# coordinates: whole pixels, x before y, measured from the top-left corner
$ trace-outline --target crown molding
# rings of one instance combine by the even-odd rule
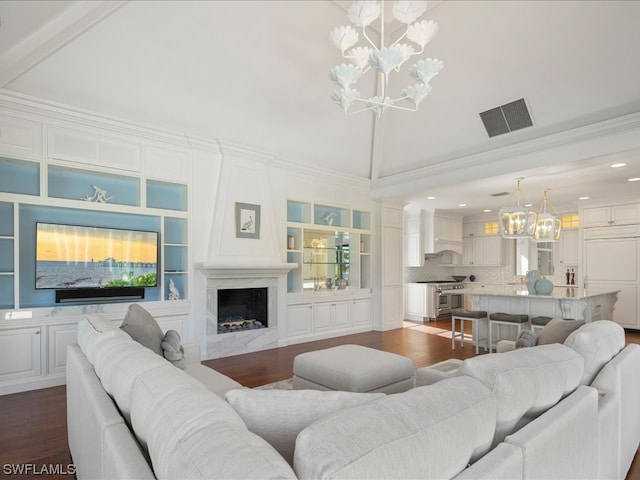
[[[548,165],[558,163],[557,153],[569,149],[574,149],[576,157],[567,158],[563,161],[573,161],[602,154],[587,147],[595,142],[606,141],[622,135],[633,134],[633,139],[628,141],[634,145],[617,144],[621,149],[640,148],[640,111],[588,125],[502,147],[487,151],[463,156],[454,159],[444,160],[438,163],[379,178],[371,190],[372,197],[377,198],[401,195],[422,189],[427,185],[441,184],[445,181],[450,183],[453,175],[458,183],[483,176],[492,175],[504,168],[506,163],[514,167],[514,171],[545,166],[541,161],[541,156],[546,156]]]

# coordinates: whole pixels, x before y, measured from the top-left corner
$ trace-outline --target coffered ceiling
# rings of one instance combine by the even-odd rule
[[[329,99],[333,88],[326,73],[342,59],[327,38],[331,27],[348,23],[343,1],[4,1],[0,3],[0,88],[195,136],[245,145],[291,162],[372,180],[372,194],[471,214],[502,205],[506,197],[492,197],[493,192],[513,191],[516,177],[524,176],[523,189],[535,204],[546,187],[556,207],[576,208],[578,196],[590,196],[593,203],[640,198],[640,182],[627,182],[627,178],[640,176],[640,28],[640,1],[433,1],[425,17],[438,21],[441,30],[427,47],[428,55],[441,59],[446,66],[432,82],[433,90],[417,112],[387,111],[378,122],[369,113],[347,116]],[[523,98],[534,122],[532,127],[489,139],[478,113]],[[390,87],[399,91],[408,81],[408,73],[399,73]],[[358,85],[363,92],[373,91],[373,80]],[[624,161],[628,166],[615,170],[608,166],[615,161]]]

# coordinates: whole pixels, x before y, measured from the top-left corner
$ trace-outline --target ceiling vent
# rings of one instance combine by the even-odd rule
[[[499,192],[497,193],[489,194],[493,197],[498,197],[510,195],[509,194],[508,192]]]
[[[479,114],[489,136],[492,137],[524,128],[532,126],[533,124],[526,105],[524,99],[521,99],[486,111]]]

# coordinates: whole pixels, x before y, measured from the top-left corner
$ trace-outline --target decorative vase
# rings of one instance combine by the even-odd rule
[[[553,290],[553,283],[549,280],[545,278],[542,278],[535,283],[535,289],[537,294],[542,295],[550,295]]]
[[[531,295],[536,293],[536,282],[541,278],[540,274],[538,270],[531,270],[533,271],[528,271],[526,274],[526,282],[528,291]]]

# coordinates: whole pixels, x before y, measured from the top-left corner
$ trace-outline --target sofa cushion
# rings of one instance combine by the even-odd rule
[[[102,315],[97,314],[95,315],[90,315],[79,321],[77,325],[77,336],[78,344],[90,363],[94,365],[94,354],[95,346],[99,343],[113,337],[128,338],[127,334],[119,329],[114,323]]]
[[[583,359],[577,352],[561,344],[551,344],[530,348],[523,348],[504,353],[478,356],[464,361],[457,374],[474,377],[492,391],[497,400],[497,422],[493,445],[500,443],[504,437],[521,426],[521,422],[525,422],[547,410],[569,393],[577,388],[584,371]]]
[[[243,388],[242,385],[234,380],[220,373],[215,370],[200,363],[188,363],[185,367],[184,372],[201,383],[203,385],[211,392],[223,398],[228,390]]]
[[[606,320],[601,320],[588,323],[584,325],[570,334],[565,341],[564,344],[579,353],[584,358],[585,368],[581,384],[586,385],[590,384],[604,365],[622,350],[625,345],[625,336],[624,329],[618,324],[612,321]]]
[[[264,440],[249,431],[242,420],[229,404],[221,398],[207,390],[202,384],[192,379],[183,371],[165,363],[164,367],[141,374],[134,385],[131,417],[133,429],[140,443],[147,449],[156,478],[222,479],[279,478],[295,478],[292,469],[281,456]]]
[[[536,345],[536,337],[535,333],[530,330],[526,329],[521,331],[515,343],[515,349],[521,348],[525,348],[532,347]]]
[[[163,350],[161,345],[165,335],[153,316],[146,310],[138,304],[131,304],[128,309],[125,317],[120,328],[130,335],[136,341],[155,352],[155,353],[163,357]]]
[[[570,333],[584,325],[584,321],[580,320],[573,320],[553,319],[543,327],[539,333],[536,341],[536,345],[544,345],[556,343],[563,343],[569,335]]]
[[[470,378],[457,377],[382,398],[364,405],[339,411],[313,423],[298,434],[294,455],[294,469],[300,479],[341,478],[452,478],[463,470],[469,462],[485,454],[489,449],[494,431],[496,416],[495,397],[480,383]]]
[[[254,432],[270,443],[288,462],[292,465],[295,442],[299,432],[316,420],[342,409],[364,404],[386,396],[382,393],[358,393],[334,391],[302,390],[259,390],[244,389],[228,391],[225,397],[227,401],[242,418],[250,431]]]
[[[163,358],[156,355],[148,349],[127,337],[118,341],[102,342],[103,347],[98,354],[94,366],[95,371],[107,393],[112,396],[125,420],[130,424],[130,417],[133,385],[140,374],[146,371],[169,365]]]

